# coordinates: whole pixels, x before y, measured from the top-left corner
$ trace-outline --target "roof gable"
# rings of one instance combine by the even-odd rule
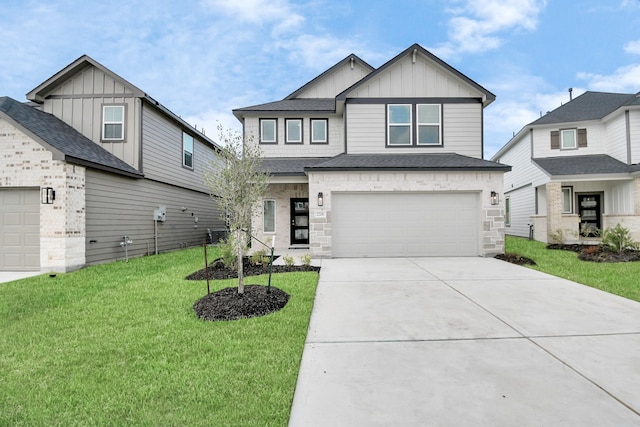
[[[495,99],[495,95],[429,52],[418,44],[414,44],[410,47],[338,95],[337,100],[344,100],[348,97],[466,97],[481,98],[485,107]]]
[[[285,100],[289,100],[297,98],[332,98],[364,77],[374,71],[374,68],[354,54],[351,54],[286,97]]]
[[[42,83],[32,90],[26,95],[29,100],[40,103],[44,102],[45,98],[50,95],[54,94],[58,91],[74,91],[74,79],[77,79],[82,73],[97,70],[98,74],[97,79],[102,79],[103,87],[95,87],[100,85],[95,83],[90,93],[129,93],[137,97],[144,97],[145,93],[140,89],[88,56],[83,55]],[[82,92],[87,89],[83,86],[76,89]]]
[[[62,160],[133,177],[143,177],[141,173],[117,157],[84,136],[72,127],[56,117],[25,104],[19,102],[9,97],[0,97],[0,117],[6,120],[54,153],[54,159]]]

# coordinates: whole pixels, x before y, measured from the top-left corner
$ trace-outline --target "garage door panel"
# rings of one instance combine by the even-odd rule
[[[37,270],[40,265],[40,202],[38,189],[0,189],[0,270]]]
[[[333,195],[332,203],[333,227],[333,255],[338,257],[361,256],[379,257],[394,256],[478,256],[478,220],[477,197],[476,193],[338,193]]]

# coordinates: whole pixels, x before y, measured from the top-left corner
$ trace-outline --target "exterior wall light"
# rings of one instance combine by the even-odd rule
[[[317,201],[318,206],[323,206],[323,193],[319,191]]]
[[[491,205],[498,205],[499,203],[499,196],[497,192],[493,191],[491,191],[490,196]]]
[[[41,204],[52,204],[55,199],[55,192],[53,188],[49,187],[45,187],[41,188]]]

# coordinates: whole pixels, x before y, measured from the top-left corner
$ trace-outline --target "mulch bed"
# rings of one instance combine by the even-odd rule
[[[246,284],[244,288],[244,294],[238,294],[237,287],[230,287],[211,293],[196,301],[193,307],[196,314],[200,319],[212,321],[226,321],[263,316],[284,308],[289,299],[289,294],[271,285],[269,294],[267,286],[252,284]],[[216,260],[209,265],[208,274],[210,280],[237,278],[237,269],[228,269],[220,260]],[[243,272],[245,277],[260,275],[269,273],[269,264],[254,265],[245,257],[243,264]],[[272,266],[272,273],[278,273],[305,271],[320,271],[320,267],[301,265],[303,266]],[[193,273],[186,277],[187,280],[206,280],[206,273],[203,269]]]
[[[625,262],[631,262],[640,261],[640,251],[626,250],[621,253],[612,252],[605,247],[598,245],[564,244],[549,244],[546,249],[557,250],[564,250],[578,253],[578,258],[583,261],[606,263]],[[534,261],[528,258],[515,254],[499,254],[494,257],[499,259],[519,265],[536,265]]]
[[[505,254],[499,254],[495,256],[495,258],[515,264],[520,265],[537,265],[534,261],[526,257],[521,256],[516,254],[507,253]]]

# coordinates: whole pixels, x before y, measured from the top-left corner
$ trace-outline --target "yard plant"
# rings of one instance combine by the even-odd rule
[[[518,237],[506,236],[505,252],[516,254],[532,259],[537,265],[528,267],[534,269],[596,288],[640,302],[640,283],[638,279],[640,275],[640,262],[597,263],[579,260],[575,252],[560,250],[547,249],[546,244],[541,242],[533,241]]]
[[[197,319],[192,303],[207,292],[203,281],[185,281],[184,277],[203,267],[200,248],[90,267],[53,278],[46,275],[0,285],[0,426],[134,425],[139,426],[222,426],[283,425],[287,424],[318,276],[315,272],[287,273],[274,275],[274,284],[291,295],[284,310],[263,317],[227,322],[207,322]],[[234,286],[234,279],[211,282],[215,290]],[[251,283],[266,285],[266,275],[249,278]]]

